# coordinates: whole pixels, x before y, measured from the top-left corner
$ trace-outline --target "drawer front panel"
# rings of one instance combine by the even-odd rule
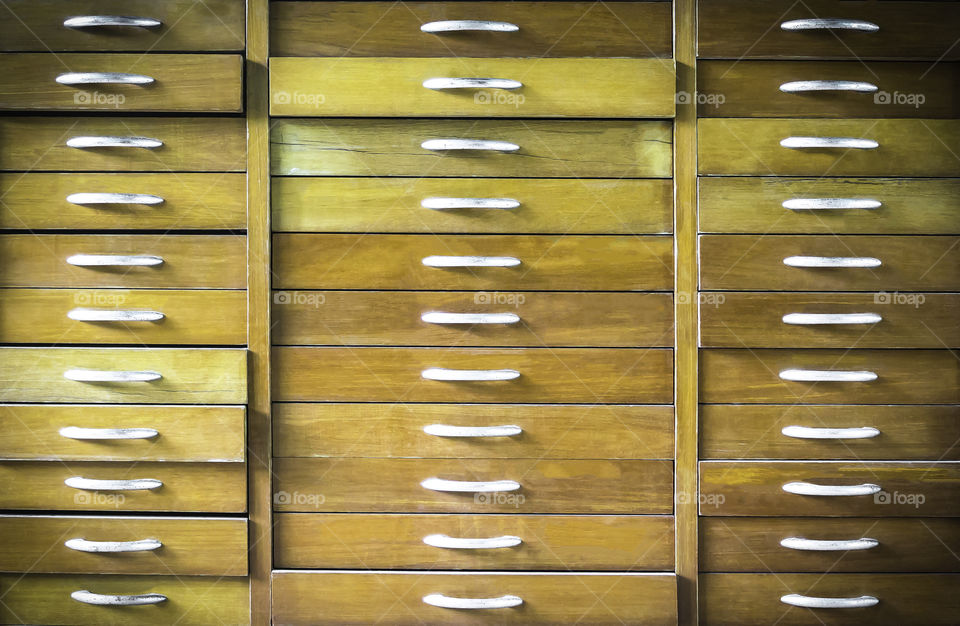
[[[275,568],[414,569],[597,570],[662,571],[673,569],[674,520],[668,516],[456,515],[428,515],[308,514],[282,513],[275,516],[274,537]],[[517,537],[523,542],[508,548],[482,549],[451,549],[442,542],[466,538],[498,538]],[[436,548],[423,540],[439,534],[450,540],[435,538]]]

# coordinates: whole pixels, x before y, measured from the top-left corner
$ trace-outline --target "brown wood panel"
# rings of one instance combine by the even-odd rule
[[[274,463],[274,510],[285,512],[374,512],[467,513],[670,514],[673,509],[673,463],[668,460],[439,459],[371,459],[275,458]],[[522,485],[518,491],[493,493],[465,493],[434,491],[419,484],[429,478],[462,481],[487,481],[514,480]]]
[[[545,349],[439,348],[312,348],[283,347],[273,350],[274,398],[279,401],[485,402],[612,403],[670,403],[673,394],[672,351],[665,349],[589,349],[567,348]],[[448,382],[423,379],[421,372],[428,368],[445,368],[465,370],[512,369],[520,372],[520,376],[512,380],[485,382]]]

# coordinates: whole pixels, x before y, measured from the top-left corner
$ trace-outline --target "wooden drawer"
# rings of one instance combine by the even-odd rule
[[[700,577],[700,623],[706,626],[766,626],[775,623],[781,626],[820,624],[827,626],[856,625],[883,626],[901,626],[907,624],[922,624],[930,626],[955,624],[960,605],[960,597],[956,592],[960,579],[958,575],[864,574],[708,574]],[[780,598],[793,594],[824,598],[856,598],[870,596],[878,599],[880,603],[868,608],[822,609],[800,608],[783,603]]]
[[[549,624],[572,623],[594,625],[616,623],[663,625],[676,624],[676,577],[672,574],[555,574],[426,572],[345,572],[329,571],[301,572],[280,570],[273,572],[272,598],[274,622],[285,624],[370,624],[378,621],[398,625],[431,624]],[[523,601],[518,606],[478,611],[443,608],[427,604],[422,598],[438,595],[454,598],[502,598],[509,595]]]
[[[0,386],[3,402],[82,402],[107,403],[242,404],[246,402],[246,351],[242,349],[103,348],[20,348],[0,347]],[[135,380],[94,382],[98,378],[122,378],[126,373]]]
[[[242,345],[246,343],[246,292],[219,290],[78,290],[56,289],[1,289],[0,294],[0,342],[15,344],[167,344]],[[159,313],[163,316],[160,320],[133,321],[123,318],[122,313]],[[96,319],[74,319],[68,316],[92,316]],[[120,319],[109,316],[121,315]]]
[[[960,460],[960,451],[953,445],[960,437],[960,406],[916,406],[764,405],[701,405],[700,410],[700,458],[738,459],[742,458],[807,459]],[[815,429],[851,429],[843,433],[830,433]],[[781,431],[788,427],[802,427],[791,429],[786,435]]]
[[[0,25],[0,49],[7,51],[93,51],[122,50],[152,52],[183,51],[244,51],[244,2],[237,0],[205,0],[200,7],[192,0],[84,0],[7,0],[6,9],[16,17],[8,16]],[[66,26],[65,20],[86,16],[133,16],[152,20],[158,24],[145,27],[114,25],[98,26]]]
[[[774,234],[783,233],[852,234],[957,234],[960,230],[960,179],[884,179],[754,177],[750,178],[699,178],[699,225],[701,232]],[[848,206],[854,206],[853,201],[872,201],[881,205],[875,208],[823,209],[793,209],[784,207],[784,203],[793,200],[822,201],[839,198]]]
[[[278,403],[273,406],[273,454],[282,457],[500,458],[625,458],[669,459],[674,456],[674,412],[671,406],[607,405],[580,406],[550,405],[491,405],[332,403]],[[516,427],[507,434],[496,436],[449,436],[458,432],[449,427],[495,427],[504,425]],[[427,433],[423,428],[438,425],[443,427]]]
[[[704,294],[700,306],[701,346],[713,347],[788,348],[938,348],[960,346],[960,294],[832,293],[787,294],[779,293],[734,293]],[[848,316],[834,320],[823,317],[802,318],[796,315],[833,315]],[[879,321],[866,320],[864,314],[879,316]]]
[[[29,173],[25,174],[0,174],[0,191],[4,199],[0,212],[0,229],[18,229],[177,230],[246,229],[245,174],[80,174]],[[119,197],[119,193],[141,197]]]
[[[114,287],[127,288],[209,288],[242,289],[246,284],[246,243],[244,235],[177,235],[155,234],[131,235],[50,235],[17,234],[0,236],[0,263],[4,270],[0,275],[0,287],[59,287],[82,288]],[[113,256],[134,258],[109,258]]]
[[[814,516],[957,517],[960,513],[960,462],[899,462],[819,461],[812,462],[780,461],[700,461],[700,514],[706,516]],[[876,493],[860,495],[803,495],[785,491],[787,485],[817,493],[836,487],[866,491],[867,486],[880,487]]]
[[[466,513],[671,514],[673,509],[673,463],[668,460],[425,459],[275,458],[273,466],[274,482],[274,509],[281,512],[371,512]],[[439,490],[475,488],[474,481],[503,481],[519,483],[517,490],[481,493]],[[420,484],[430,478],[456,482],[430,489]],[[507,489],[507,485],[493,484],[488,489]]]
[[[710,175],[817,176],[892,176],[955,177],[960,175],[960,162],[953,155],[956,146],[960,144],[960,120],[862,119],[702,119],[698,121],[699,147],[699,173]],[[792,148],[782,146],[780,142],[791,138],[800,140],[830,138],[876,142],[877,148]]]
[[[134,623],[141,625],[157,625],[207,626],[214,623],[231,624],[249,624],[249,590],[246,578],[177,577],[173,576],[127,576],[83,575],[61,576],[12,574],[0,577],[0,583],[4,596],[4,603],[0,605],[0,619],[5,624],[44,624],[60,626],[122,626]],[[160,594],[167,599],[157,604],[142,606],[96,606],[73,600],[70,595],[77,590],[107,595]]]
[[[956,32],[953,26],[960,21],[960,7],[952,2],[920,1],[849,2],[842,0],[813,0],[798,4],[788,0],[702,0],[698,3],[699,19],[699,56],[707,58],[813,58],[880,59],[912,58],[936,60],[960,58],[960,53],[955,46]],[[780,26],[785,22],[823,17],[862,21],[878,26],[876,31],[828,29],[785,30]]]
[[[203,111],[238,112],[242,110],[242,57],[238,55],[143,54],[77,54],[57,55],[46,53],[0,53],[0,62],[6,70],[0,77],[0,110],[82,110],[105,111]],[[118,73],[128,75],[124,80],[150,81],[124,84],[111,84],[105,79],[95,82],[65,83],[74,73]],[[97,78],[87,77],[91,82]]]
[[[535,292],[505,296],[501,294],[469,292],[439,292],[275,291],[272,318],[274,344],[312,345],[495,346],[522,346],[673,347],[673,299],[670,293],[549,293]],[[482,322],[455,316],[468,314],[513,315],[518,319],[497,322],[494,317]],[[424,319],[429,313],[454,314],[453,318]]]
[[[810,518],[703,518],[700,525],[701,571],[722,572],[954,572],[958,569],[955,555],[960,548],[960,520],[952,519]],[[782,546],[781,541],[803,539],[814,541],[835,541],[843,544],[829,549],[822,544],[816,550],[799,543]],[[871,548],[853,547],[860,539],[871,539],[875,542],[858,542]]]
[[[785,236],[705,235],[700,238],[701,260],[701,285],[702,289],[830,291],[960,291],[960,238],[952,236]],[[820,262],[827,266],[810,267]],[[868,266],[879,261],[880,266]]]
[[[0,406],[0,460],[130,461],[243,461],[245,457],[245,411],[243,406],[106,405],[90,405],[9,404]],[[158,432],[154,437],[148,432],[139,432],[140,438],[114,439],[115,434],[95,429],[150,429]],[[61,434],[64,428],[95,430],[71,431]]]
[[[912,350],[908,351],[828,349],[784,350],[707,349],[701,351],[700,397],[702,401],[718,403],[861,404],[943,404],[960,403],[960,364],[949,350]],[[782,379],[779,374],[787,370],[857,372],[871,372],[877,375],[876,380],[859,382],[802,382]]]
[[[674,519],[667,516],[465,515],[297,514],[281,513],[274,518],[274,560],[277,568],[412,569],[458,569],[642,571],[672,570],[674,565]],[[451,540],[465,538],[520,539],[522,543],[490,549],[455,549],[459,544]],[[432,546],[423,540],[432,535],[442,535]]]
[[[673,244],[672,238],[660,236],[631,236],[411,235],[315,234],[274,234],[274,287],[282,289],[413,289],[510,291],[515,290],[578,290],[611,291],[668,290],[672,288]],[[501,266],[468,266],[482,261],[456,257],[505,257]]]
[[[0,117],[0,170],[59,171],[198,171],[244,171],[246,162],[246,122],[239,118],[127,118],[111,117]],[[118,138],[140,141],[138,145],[114,147],[84,147],[97,138],[107,140]]]
[[[698,103],[698,114],[703,117],[853,117],[876,118],[900,117],[919,118],[955,118],[960,116],[960,98],[955,87],[960,77],[960,63],[940,63],[932,67],[929,62],[905,63],[864,63],[860,61],[701,61],[697,67],[699,93],[705,95]],[[807,81],[840,81],[860,84],[855,91],[853,85],[843,86],[839,89],[827,89],[829,85],[787,85]]]
[[[245,519],[215,518],[181,518],[1,515],[0,532],[6,539],[0,546],[0,570],[10,572],[116,574],[161,574],[227,576],[243,576],[247,574],[247,523]],[[144,546],[139,550],[133,550],[137,546],[111,546],[95,545],[101,542],[139,542],[145,540],[156,540],[160,547]],[[71,540],[81,545],[66,546]],[[86,545],[75,540],[90,542]]]
[[[298,119],[274,121],[271,126],[271,171],[277,175],[320,176],[451,176],[585,178],[667,178],[672,177],[672,123],[667,121],[483,120],[431,120]],[[491,150],[433,150],[421,147],[425,141],[448,138],[506,142],[520,147],[512,152]]]
[[[0,507],[7,509],[36,510],[141,511],[240,513],[246,510],[246,468],[244,463],[90,462],[39,462],[11,461],[0,463]],[[163,484],[150,488],[123,488],[116,490],[98,489],[96,483],[90,483],[90,488],[82,488],[89,481],[140,481],[150,479]],[[68,486],[65,481],[73,479],[79,483],[77,487]]]
[[[456,233],[667,234],[672,233],[673,205],[672,181],[665,179],[638,180],[626,179],[543,179],[331,178],[275,177],[272,182],[273,231],[332,232]],[[486,207],[466,208],[461,200],[474,198],[489,201],[502,198],[508,201],[506,210]],[[439,203],[444,199],[460,208],[432,210],[421,205],[429,200]]]
[[[668,349],[590,349],[568,348],[544,349],[440,348],[344,348],[281,347],[273,350],[274,400],[281,401],[482,402],[607,403],[671,403],[673,395],[672,351]],[[490,370],[504,379],[489,381],[455,381],[426,379],[424,372],[435,369],[464,371],[427,372],[427,376],[472,376],[476,370]]]
[[[600,6],[585,2],[424,2],[408,2],[403,7],[387,2],[277,2],[271,9],[271,56],[388,57],[667,57],[671,57],[672,25],[671,5],[667,2],[614,2]],[[423,32],[421,26],[438,21],[479,19],[508,23],[519,27],[512,32],[493,32],[480,30]]]

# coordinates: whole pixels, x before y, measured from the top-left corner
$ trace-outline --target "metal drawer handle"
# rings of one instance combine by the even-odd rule
[[[429,380],[440,381],[480,382],[485,381],[503,381],[514,380],[520,376],[520,371],[509,369],[479,370],[464,370],[441,368],[434,367],[425,369],[421,373],[422,378]]]
[[[73,550],[90,553],[112,553],[153,551],[162,547],[162,543],[156,539],[147,539],[132,541],[91,541],[81,538],[73,538],[66,541],[64,545],[68,548]]]
[[[72,204],[81,205],[114,204],[125,204],[156,205],[164,202],[164,198],[154,195],[148,194],[126,193],[75,193],[67,196],[66,201]]]
[[[880,259],[872,257],[832,257],[810,256],[791,256],[783,259],[783,264],[790,267],[805,268],[872,268],[881,266],[882,263]]]
[[[441,534],[435,534],[426,536],[422,539],[423,543],[433,547],[451,549],[497,549],[513,547],[522,544],[522,538],[515,536],[504,536],[488,538],[456,538]]]
[[[488,437],[506,437],[518,435],[522,433],[522,428],[515,425],[505,425],[482,427],[465,427],[441,424],[432,424],[424,427],[423,432],[432,436],[461,438]]]
[[[76,321],[93,322],[115,322],[158,321],[165,317],[162,312],[147,310],[121,310],[77,308],[66,313],[68,318]]]
[[[423,602],[432,606],[443,608],[456,609],[490,609],[509,608],[519,606],[523,604],[523,600],[519,596],[511,595],[506,595],[494,598],[459,598],[447,596],[443,594],[430,594],[422,598]]]
[[[66,371],[63,375],[66,379],[78,382],[147,382],[161,379],[163,375],[154,371],[117,371],[101,370],[79,369],[71,369]]]
[[[459,313],[437,312],[429,312],[421,314],[421,320],[426,323],[439,324],[513,324],[520,321],[519,315],[512,313]]]
[[[439,151],[457,150],[480,151],[513,152],[520,150],[520,146],[509,142],[494,140],[462,139],[456,138],[449,138],[445,139],[436,139],[426,140],[421,143],[421,148],[428,150]]]
[[[782,486],[783,491],[789,493],[799,495],[836,497],[872,495],[879,492],[882,488],[878,485],[874,484],[846,485],[824,485],[800,481],[787,483]]]
[[[161,21],[151,18],[128,16],[106,15],[94,15],[92,16],[78,16],[65,19],[63,23],[64,27],[77,29],[82,28],[111,27],[127,27],[154,28],[162,25]]]
[[[786,369],[779,372],[779,377],[783,380],[797,382],[869,382],[878,379],[877,373],[870,371],[821,370],[795,369]]]
[[[435,477],[423,480],[420,484],[424,488],[435,491],[459,493],[485,493],[510,492],[519,490],[521,487],[520,483],[512,480],[486,481],[464,481],[440,479]]]
[[[442,21],[436,21],[423,24],[420,28],[421,32],[430,33],[458,32],[469,31],[498,32],[515,32],[519,30],[519,26],[515,24],[507,22],[480,20],[444,20]]]
[[[879,201],[868,199],[841,198],[800,198],[787,200],[782,203],[783,208],[791,210],[870,210],[878,208],[883,204]]]
[[[879,31],[879,26],[873,23],[861,20],[823,18],[815,18],[813,19],[803,19],[784,21],[780,26],[782,30],[794,32],[808,30],[846,30],[866,32],[875,32]]]
[[[167,600],[167,596],[153,593],[149,594],[125,595],[108,595],[95,593],[85,590],[79,590],[71,593],[71,598],[77,601],[87,604],[101,606],[137,606],[158,604]]]
[[[818,597],[809,596],[798,594],[786,594],[779,599],[782,603],[794,606],[808,608],[816,608],[833,609],[842,608],[862,608],[871,607],[876,605],[880,602],[876,597],[867,595],[853,598],[840,598]]]
[[[795,425],[791,425],[782,428],[781,433],[786,436],[801,439],[860,439],[873,438],[879,436],[881,431],[873,427],[834,428],[812,427],[807,427]]]
[[[521,264],[521,260],[515,257],[499,256],[462,256],[434,255],[422,258],[422,264],[429,267],[440,268],[481,267],[514,267]]]
[[[66,144],[68,147],[81,149],[92,148],[107,148],[130,147],[150,149],[163,146],[163,142],[158,139],[146,137],[130,136],[77,136],[67,140]]]
[[[70,86],[94,84],[96,85],[103,84],[148,85],[155,82],[155,79],[149,76],[129,73],[109,72],[72,72],[58,75],[55,81],[59,84]]]
[[[423,81],[422,86],[428,89],[437,90],[476,89],[484,88],[508,90],[514,90],[524,87],[522,83],[513,79],[468,77],[435,77]]]
[[[128,491],[153,490],[161,487],[163,484],[160,480],[152,479],[133,479],[111,480],[90,479],[78,476],[68,478],[64,481],[65,485],[77,489],[93,491]]]
[[[789,537],[781,540],[780,545],[786,548],[804,551],[855,551],[871,549],[879,546],[879,541],[871,538],[863,538],[851,540],[816,540],[799,537]]]
[[[798,93],[832,91],[841,91],[865,93],[874,93],[880,88],[876,85],[868,82],[860,81],[838,80],[808,80],[804,81],[793,81],[784,83],[780,85],[779,90],[785,93]]]
[[[149,428],[87,428],[70,426],[59,429],[60,436],[71,439],[80,440],[118,440],[149,439],[158,436],[159,432],[155,429]]]
[[[810,148],[811,149],[875,149],[879,147],[879,143],[876,140],[851,137],[788,137],[780,141],[780,145],[785,148],[798,149]]]
[[[66,260],[69,264],[80,267],[99,267],[122,266],[154,266],[163,264],[164,261],[162,257],[150,255],[123,255],[101,254],[77,254],[69,257]]]
[[[421,200],[421,206],[428,209],[435,210],[468,209],[495,209],[508,210],[520,207],[520,202],[511,198],[465,198],[443,197],[433,197]]]
[[[791,313],[783,316],[782,319],[783,323],[793,325],[850,325],[873,324],[879,323],[883,319],[879,314],[871,313],[826,314]]]

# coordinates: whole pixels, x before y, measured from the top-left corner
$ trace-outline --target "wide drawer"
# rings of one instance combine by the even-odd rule
[[[703,294],[700,306],[700,327],[701,345],[708,347],[791,348],[939,348],[960,346],[960,294],[888,293],[808,293],[804,294],[731,292],[719,294]]]
[[[135,118],[111,117],[0,117],[0,171],[144,171],[148,172],[193,171],[244,171],[246,164],[246,121],[238,118]]]
[[[274,565],[279,568],[410,569],[453,569],[667,571],[674,567],[674,519],[668,516],[467,515],[409,515],[281,513],[274,517]]]
[[[274,287],[282,289],[414,289],[511,291],[516,290],[580,290],[605,291],[668,290],[672,288],[673,239],[662,236],[615,236],[385,235],[296,233],[273,235]]]
[[[0,606],[0,619],[5,624],[45,624],[55,626],[124,626],[131,624],[165,626],[172,624],[187,626],[208,626],[212,624],[249,624],[249,590],[246,578],[179,577],[175,576],[37,575],[10,574],[0,577],[0,589],[5,600]],[[121,602],[131,603],[133,595],[147,595],[148,599],[158,601],[147,605],[89,604],[92,600],[120,598]],[[72,599],[71,594],[84,591],[108,597],[102,598],[81,595],[88,603]]]
[[[367,512],[468,513],[671,514],[673,509],[673,462],[668,460],[432,459],[276,458],[273,465],[274,483],[274,509],[283,512]]]
[[[274,399],[278,401],[482,402],[609,403],[671,403],[673,396],[672,350],[667,349],[600,349],[558,348],[554,349],[436,348],[401,348],[281,347],[273,350]]]
[[[538,458],[669,459],[674,454],[674,412],[671,406],[609,405],[576,406],[564,405],[491,405],[335,403],[278,403],[273,406],[273,453],[279,457],[504,458]]]
[[[246,401],[246,351],[242,349],[105,348],[22,348],[0,347],[0,388],[3,402],[82,402],[105,403],[242,404]]]
[[[549,624],[572,623],[591,625],[622,623],[664,626],[677,623],[677,584],[674,574],[558,574],[425,572],[345,572],[329,571],[301,572],[281,570],[273,572],[272,597],[274,622],[285,624],[369,624],[379,621],[396,625],[433,624]],[[465,599],[466,609],[446,608],[441,605],[460,599]],[[477,602],[481,599],[493,600],[490,604]],[[482,604],[484,610],[469,610]]]
[[[960,291],[960,238],[952,236],[791,236],[705,235],[700,237],[701,263],[701,285],[702,289],[828,291],[877,291],[878,304],[883,298],[906,297],[902,295],[886,296],[881,294],[891,291]]]
[[[412,179],[275,177],[272,182],[273,231],[314,232],[450,233],[667,234],[672,232],[673,206],[672,181],[665,179],[528,179],[416,178]]]
[[[781,626],[806,626],[814,623],[829,626],[855,625],[876,626],[902,626],[908,624],[921,624],[930,626],[955,624],[960,605],[960,597],[956,592],[960,579],[958,575],[884,574],[818,574],[707,574],[700,577],[700,623],[706,626],[768,626],[775,623]],[[840,599],[839,606],[854,604],[859,599],[864,608],[801,608],[784,602],[784,596],[789,601],[833,605],[832,599]]]
[[[752,177],[748,178],[699,178],[699,227],[701,232],[770,234],[787,233],[856,234],[957,234],[960,230],[960,179],[873,179]]]
[[[272,316],[273,344],[286,345],[520,346],[671,347],[673,338],[673,299],[670,293],[557,293],[535,292],[516,294],[481,292],[442,292],[276,291]],[[4,320],[0,316],[0,338]]]
[[[246,511],[246,467],[244,463],[90,462],[42,462],[10,461],[0,463],[0,507],[7,509],[32,510],[148,511],[239,513]]]
[[[245,411],[243,406],[111,405],[0,404],[0,460],[138,461],[243,461],[245,457]]]
[[[811,518],[703,518],[700,523],[700,571],[721,572],[954,572],[958,569],[956,555],[960,547],[960,519]]]
[[[201,7],[193,0],[43,0],[8,0],[4,5],[12,15],[0,22],[0,50],[9,51],[145,51],[155,52],[180,51],[244,51],[244,3],[240,0],[204,0]],[[150,21],[141,25],[130,25],[130,16]]]
[[[409,2],[401,6],[388,2],[277,2],[270,10],[271,56],[388,57],[671,57],[672,29],[671,5],[667,2],[620,2],[597,5],[585,2]],[[482,24],[469,24],[475,20],[484,20]]]
[[[954,444],[960,437],[960,407],[920,405],[890,406],[793,405],[701,405],[700,410],[700,456],[707,459],[738,459],[742,458],[805,459],[960,460],[960,451]]]
[[[767,461],[701,461],[699,465],[700,489],[700,514],[704,516],[774,516],[957,517],[960,513],[960,463],[951,462]]]
[[[293,119],[275,121],[271,127],[271,167],[275,175],[320,176],[450,176],[588,178],[668,178],[672,176],[672,124],[668,121],[432,120]],[[433,141],[455,139],[452,145]],[[472,140],[467,145],[457,140]]]
[[[783,349],[701,349],[700,397],[703,402],[720,403],[859,404],[960,404],[960,363],[949,350],[913,350],[905,351],[883,350],[819,349],[792,350]]]
[[[0,110],[162,111],[167,112],[196,111],[237,112],[242,111],[242,57],[238,55],[146,54],[75,54],[57,55],[46,53],[2,53],[0,60],[6,71],[0,76]]]
[[[247,575],[247,523],[245,519],[205,518],[56,516],[41,515],[31,516],[1,515],[0,532],[6,540],[0,544],[0,570],[8,572],[118,574],[155,574],[233,576]]]
[[[960,120],[864,119],[708,119],[698,121],[699,149],[699,173],[709,175],[815,176],[890,176],[953,177],[960,175],[960,162],[954,155],[956,146],[960,144]],[[789,145],[813,147],[789,147],[782,145],[782,140]]]
[[[127,290],[1,289],[0,294],[0,342],[14,344],[79,344],[242,345],[246,343],[246,292],[239,290]]]
[[[0,287],[58,287],[81,288],[113,287],[128,288],[206,288],[243,289],[246,284],[246,241],[244,235],[176,235],[154,234],[122,235],[52,235],[15,234],[0,236],[0,264],[3,268],[0,278]]]

